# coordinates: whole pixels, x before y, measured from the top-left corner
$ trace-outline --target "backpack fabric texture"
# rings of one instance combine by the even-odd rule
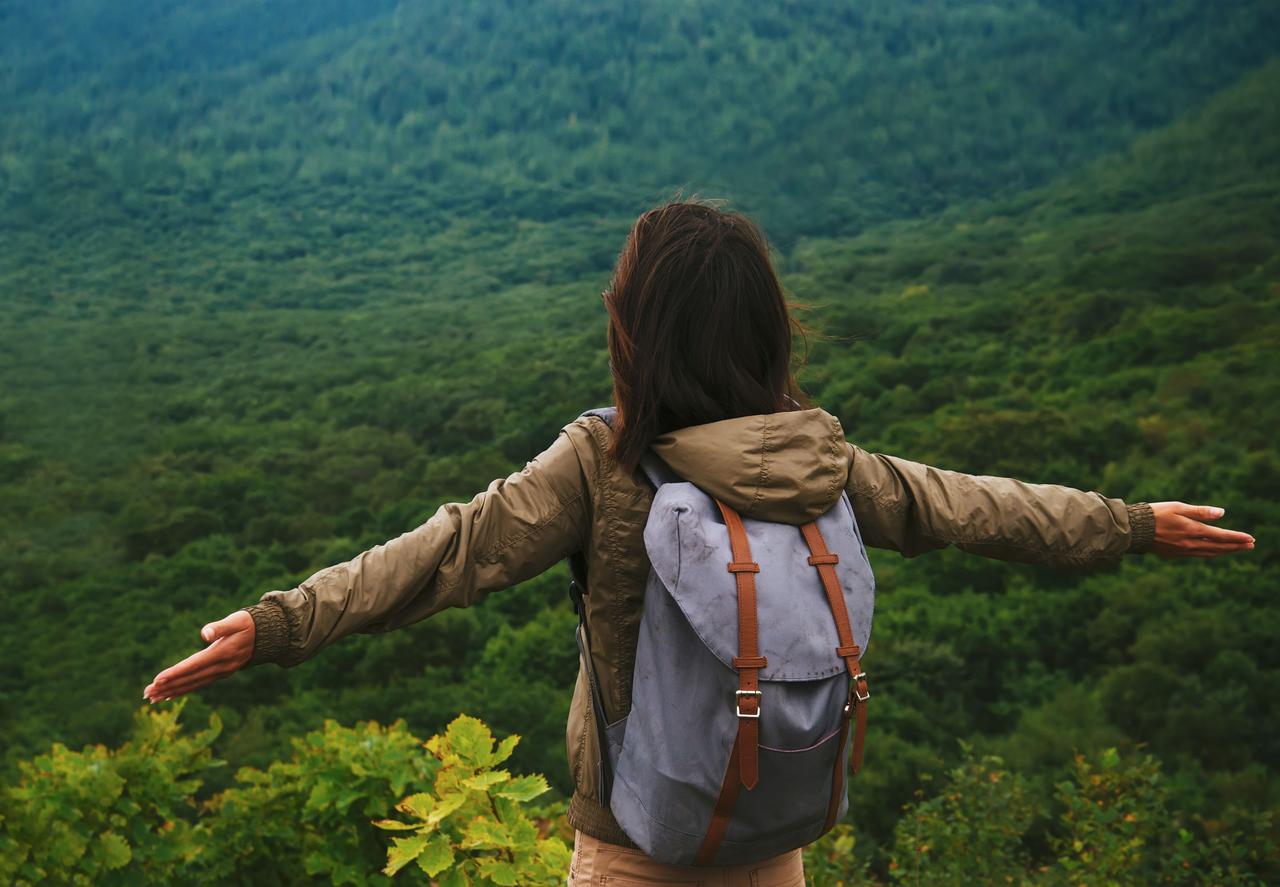
[[[869,693],[858,660],[869,639],[874,601],[874,579],[847,493],[807,527],[740,517],[650,454],[641,466],[657,489],[643,534],[651,568],[646,588],[634,669],[631,710],[619,720],[605,725],[591,669],[586,624],[580,619],[578,638],[589,680],[601,747],[600,802],[608,805],[623,830],[649,857],[673,865],[726,865],[756,862],[805,845],[821,837],[848,808],[844,775],[852,752],[859,759]],[[580,558],[571,559],[574,597],[588,592]],[[613,407],[585,412],[613,422]]]

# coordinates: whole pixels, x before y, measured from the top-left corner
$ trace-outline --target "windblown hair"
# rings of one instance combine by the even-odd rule
[[[646,449],[658,435],[684,427],[737,417],[799,409],[807,402],[794,381],[791,369],[793,332],[803,332],[791,315],[762,233],[747,217],[700,202],[670,202],[642,214],[629,232],[604,299],[609,313],[608,341],[618,418],[614,430],[613,456],[625,469],[634,471]]]

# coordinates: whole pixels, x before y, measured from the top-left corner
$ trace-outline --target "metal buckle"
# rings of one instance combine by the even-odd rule
[[[851,681],[848,700],[844,709],[845,714],[849,714],[856,699],[857,703],[864,703],[869,700],[870,696],[869,689],[864,693],[860,692],[857,685],[859,680],[865,681],[867,676],[864,672],[860,672],[853,676]]]
[[[857,684],[859,680],[866,681],[867,676],[864,672],[860,672],[853,676],[852,683],[853,692],[856,698],[860,702],[866,702],[870,697],[869,688],[865,694],[857,692]]]
[[[735,691],[736,702],[735,706],[736,710],[736,714],[738,718],[758,719],[760,716],[762,697],[762,691],[758,690],[753,691],[741,690]],[[757,709],[754,714],[741,712],[741,696],[754,696],[757,700]]]

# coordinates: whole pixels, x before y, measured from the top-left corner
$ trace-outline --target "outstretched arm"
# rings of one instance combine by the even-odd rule
[[[205,627],[201,637],[210,646],[160,673],[143,694],[151,700],[169,698],[200,688],[247,665],[272,661],[284,666],[297,665],[348,634],[385,632],[415,622],[446,608],[472,605],[488,592],[509,587],[539,574],[581,547],[588,522],[589,495],[571,435],[583,431],[569,425],[551,446],[518,473],[496,481],[469,502],[445,504],[424,524],[345,562],[322,569],[293,589],[267,592],[258,603]]]
[[[1202,522],[1221,516],[1221,510],[1175,502],[1126,504],[1123,500],[1059,485],[1028,483],[1014,478],[963,474],[887,455],[869,453],[849,443],[850,470],[846,486],[866,545],[897,550],[908,557],[953,545],[968,552],[999,559],[1080,568],[1094,567],[1116,562],[1126,553],[1152,552],[1166,556],[1211,556],[1251,548],[1254,540],[1248,534],[1212,527]]]

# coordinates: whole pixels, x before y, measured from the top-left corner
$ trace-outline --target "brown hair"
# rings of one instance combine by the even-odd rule
[[[762,232],[745,216],[696,201],[674,201],[641,214],[628,235],[604,298],[609,314],[608,341],[618,418],[615,422],[613,456],[626,470],[634,470],[654,437],[679,428],[742,416],[798,409],[805,399],[793,380],[791,368],[793,332],[804,332],[791,316]]]

